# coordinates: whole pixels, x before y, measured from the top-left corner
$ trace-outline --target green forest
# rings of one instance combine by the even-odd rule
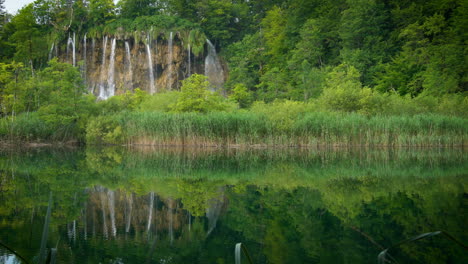
[[[328,145],[405,146],[465,146],[468,133],[468,63],[468,0],[214,0],[121,0],[115,4],[112,0],[38,0],[25,6],[13,15],[5,12],[4,0],[0,0],[0,142],[71,142],[85,144],[220,145],[272,145],[295,146]],[[177,45],[188,50],[189,65],[187,78],[180,78],[176,89],[162,89],[152,94],[144,87],[120,87],[117,94],[103,101],[87,87],[86,62],[79,58],[75,64],[75,38],[94,41],[109,37],[146,42],[147,48],[150,35],[158,43],[172,41],[174,31]],[[205,39],[215,47],[225,70],[225,80],[221,89],[214,92],[208,78],[199,70],[190,74],[190,63],[200,68],[209,52]],[[51,56],[53,50],[67,51],[73,35],[73,64],[63,56]],[[162,66],[156,65],[155,73],[159,73]]]

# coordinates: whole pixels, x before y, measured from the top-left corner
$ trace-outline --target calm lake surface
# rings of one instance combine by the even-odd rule
[[[268,149],[250,150],[228,149],[127,148],[77,149],[40,148],[18,151],[0,151],[0,241],[14,249],[31,263],[38,261],[44,227],[47,223],[46,249],[57,248],[57,263],[234,263],[234,245],[240,241],[246,246],[255,263],[377,263],[377,256],[382,249],[422,233],[443,230],[467,245],[468,165],[466,153],[460,149],[340,149],[336,150]],[[400,263],[468,263],[466,251],[455,243],[439,235],[403,245],[389,252]],[[16,258],[5,248],[0,247],[0,263],[15,263]],[[50,208],[50,218],[45,217]]]

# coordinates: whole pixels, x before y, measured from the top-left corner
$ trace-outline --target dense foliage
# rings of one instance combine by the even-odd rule
[[[466,96],[468,85],[467,58],[468,2],[464,0],[407,1],[403,0],[302,0],[232,1],[210,0],[122,0],[115,4],[110,0],[81,0],[67,1],[37,0],[12,15],[6,14],[0,4],[0,65],[0,135],[30,139],[73,139],[84,140],[87,124],[93,124],[99,120],[110,122],[103,114],[117,115],[121,112],[228,112],[245,111],[261,117],[270,108],[276,108],[268,117],[283,115],[291,120],[318,112],[334,112],[357,113],[364,118],[371,116],[412,116],[418,114],[434,114],[461,117],[462,128],[466,123],[464,118],[468,113],[468,100]],[[176,29],[183,43],[192,45],[193,54],[202,54],[205,36],[216,45],[229,69],[229,77],[224,87],[227,99],[208,91],[207,84],[200,75],[184,81],[181,90],[150,96],[141,91],[119,95],[104,102],[94,102],[92,95],[86,95],[78,68],[55,61],[49,61],[49,50],[52,43],[61,43],[73,32],[79,36],[100,37],[104,35],[131,36],[137,39],[153,33],[160,34]],[[18,125],[33,128],[43,127],[42,132],[13,132]],[[290,111],[302,106],[301,116]],[[277,126],[292,126],[295,122],[284,122]],[[30,126],[26,122],[40,124]]]

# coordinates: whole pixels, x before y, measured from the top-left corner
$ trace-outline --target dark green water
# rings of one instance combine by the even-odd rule
[[[13,248],[32,263],[38,260],[49,197],[52,193],[51,216],[48,225],[47,248],[57,248],[58,263],[234,263],[234,246],[241,241],[247,248],[255,263],[377,263],[377,255],[381,250],[407,238],[426,232],[445,230],[463,243],[468,244],[467,219],[467,208],[468,159],[462,150],[433,149],[316,150],[281,149],[259,150],[173,149],[40,149],[0,152],[0,241]],[[467,255],[463,248],[440,235],[401,246],[390,252],[399,263],[468,263]],[[0,263],[13,263],[14,257],[5,249],[0,247]]]

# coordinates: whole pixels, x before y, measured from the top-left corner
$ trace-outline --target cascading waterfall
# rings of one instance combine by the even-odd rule
[[[216,52],[215,46],[211,43],[211,41],[207,39],[208,49],[208,54],[206,58],[205,59],[205,76],[207,76],[210,83],[212,87],[211,90],[214,91],[218,89],[221,89],[224,82],[224,74],[222,66]]]
[[[48,60],[50,61],[52,58],[52,54],[54,49],[55,43],[54,41],[51,46],[51,48],[48,55]]]
[[[115,215],[115,198],[114,191],[108,190],[108,200],[109,210],[111,218],[111,231],[113,236],[115,237],[117,232],[116,226]]]
[[[154,192],[152,192],[151,191],[150,196],[149,212],[148,216],[147,231],[149,231],[151,227],[152,219],[153,210],[154,202]]]
[[[103,48],[102,65],[100,77],[99,92],[98,98],[101,99],[105,99],[105,82],[104,84],[105,74],[106,56],[107,38],[107,36],[106,36],[104,37],[103,38]]]
[[[67,56],[69,53],[69,46],[71,46],[72,50],[72,65],[75,66],[76,66],[76,60],[75,43],[75,33],[73,33],[73,38],[72,38],[69,33],[69,36],[67,44]]]
[[[108,73],[107,84],[108,84],[104,99],[108,99],[110,97],[114,96],[115,92],[115,55],[116,43],[116,39],[114,38],[112,39],[111,50],[110,59]]]
[[[173,32],[170,32],[170,34],[168,44],[168,68],[167,87],[165,87],[169,90],[173,89],[172,88],[173,70]]]
[[[154,78],[153,64],[151,51],[150,42],[151,41],[148,33],[147,38],[146,45],[148,64],[148,70],[150,86],[150,94],[154,94],[156,91],[155,87]]]
[[[75,45],[76,41],[76,37],[75,39],[76,35],[74,31],[73,36],[72,48],[73,54],[73,65],[75,68],[76,64],[76,49]]]
[[[186,77],[190,77],[191,75],[191,47],[189,43],[188,45],[188,53],[187,51],[188,59],[188,76]]]
[[[91,54],[91,58],[95,59],[94,58],[95,48],[95,38],[92,38],[91,43],[91,49],[92,53]],[[92,62],[93,64],[93,61]]]
[[[125,41],[126,56],[127,58],[126,63],[127,61],[127,67],[128,75],[126,76],[129,76],[127,82],[128,82],[130,87],[133,87],[133,73],[131,59],[131,54],[129,45],[128,41]]]
[[[85,33],[83,40],[83,72],[82,74],[84,82],[86,85],[87,73],[87,44],[87,34]]]

